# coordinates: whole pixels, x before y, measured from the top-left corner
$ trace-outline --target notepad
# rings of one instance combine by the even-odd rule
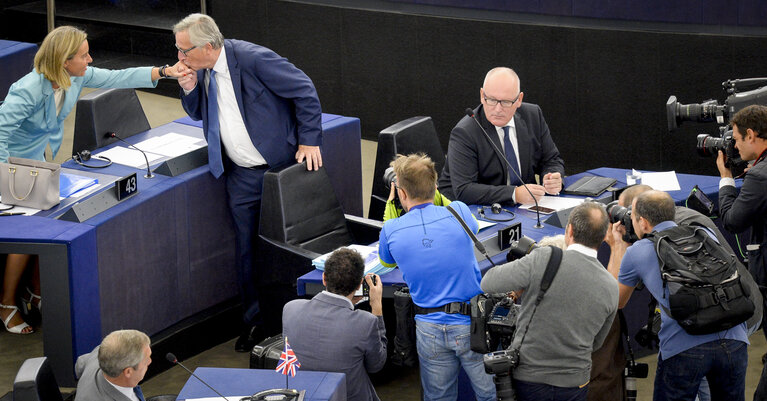
[[[618,180],[608,177],[590,176],[586,176],[581,178],[574,183],[568,186],[563,192],[564,194],[588,196],[597,196],[601,194],[611,186],[615,184]]]

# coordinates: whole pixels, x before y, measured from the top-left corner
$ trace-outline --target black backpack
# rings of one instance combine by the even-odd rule
[[[669,289],[669,309],[663,308],[666,313],[678,322],[687,333],[694,335],[710,334],[731,328],[746,321],[754,312],[755,306],[749,298],[747,287],[742,285],[738,269],[739,260],[709,236],[704,227],[678,226],[672,228],[644,236],[653,242],[659,259],[660,271],[664,287]]]

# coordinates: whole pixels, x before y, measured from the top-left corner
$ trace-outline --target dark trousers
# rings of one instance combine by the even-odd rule
[[[619,401],[624,399],[624,383],[623,372],[626,365],[626,357],[623,346],[621,335],[620,320],[617,313],[606,338],[603,343],[602,347],[592,353],[591,379],[588,386],[588,394],[587,399],[590,401]]]
[[[517,401],[585,401],[587,396],[587,390],[588,386],[578,387],[559,387],[541,383],[535,383],[517,380],[513,380],[515,393]]]
[[[739,341],[726,339],[713,341],[691,348],[668,359],[664,359],[659,354],[653,396],[654,401],[660,401],[673,400],[678,401],[687,400],[691,401],[695,400],[702,378],[706,377],[709,383],[711,398],[715,400],[722,400],[743,401],[745,397],[745,378],[748,359],[746,343]]]
[[[256,268],[254,264],[253,250],[257,241],[260,216],[260,209],[264,174],[267,168],[259,169],[251,169],[238,166],[230,162],[227,166],[226,180],[227,200],[235,231],[236,264],[243,312],[243,323],[248,326],[259,324],[259,302],[256,287]]]

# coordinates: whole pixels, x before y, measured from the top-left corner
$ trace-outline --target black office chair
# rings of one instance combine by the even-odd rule
[[[113,132],[124,139],[130,136],[146,131],[151,128],[134,89],[100,89],[82,96],[77,102],[73,146],[73,153],[100,148],[116,141],[118,139],[105,137],[106,132]]]
[[[18,372],[15,378],[13,388],[13,401],[64,401],[49,363],[47,357],[38,357],[25,360]]]
[[[260,217],[258,250],[256,254],[259,291],[266,333],[275,334],[281,332],[281,315],[283,303],[296,298],[296,279],[313,269],[311,261],[325,253],[349,244],[367,244],[377,241],[383,223],[351,215],[345,215],[333,190],[328,176],[324,168],[314,171],[306,171],[306,165],[302,163],[270,170],[265,173]]]
[[[418,116],[404,120],[384,129],[379,133],[371,196],[368,214],[368,218],[381,220],[389,194],[389,189],[387,189],[383,177],[384,172],[396,155],[401,154],[423,153],[430,157],[435,164],[435,170],[440,174],[445,162],[445,154],[440,144],[438,136],[431,117]]]

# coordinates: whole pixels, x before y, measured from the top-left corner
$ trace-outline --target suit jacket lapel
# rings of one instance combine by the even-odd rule
[[[479,106],[475,114],[479,116],[478,120],[495,145],[498,150],[503,151],[503,149],[499,135],[498,135],[496,127],[489,122],[486,117],[482,106]],[[489,143],[491,153],[496,155],[500,168],[503,173],[503,181],[504,183],[508,182],[508,175],[509,173],[507,163],[500,159],[501,155],[497,154]]]
[[[515,113],[514,118],[517,141],[520,169],[520,175],[526,183],[531,175],[530,169],[531,163],[529,164],[531,148],[530,135],[528,135],[528,126],[518,113]]]
[[[243,120],[246,121],[242,97],[242,85],[241,72],[230,41],[226,40],[224,46],[226,52],[227,62],[231,78],[234,91]]]

